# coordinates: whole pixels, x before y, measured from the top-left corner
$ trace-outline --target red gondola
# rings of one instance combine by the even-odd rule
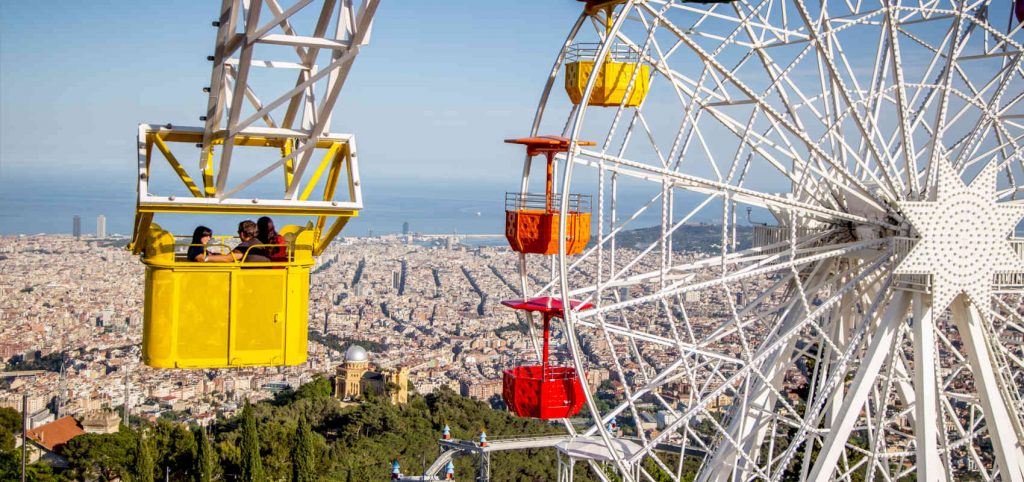
[[[518,416],[545,419],[553,419],[569,417],[578,413],[585,399],[581,379],[574,367],[562,366],[550,366],[549,361],[549,336],[550,320],[554,317],[561,317],[564,305],[560,299],[547,297],[501,301],[503,305],[516,309],[538,312],[542,315],[544,336],[543,340],[542,365],[518,366],[503,372],[503,397],[510,411]],[[582,310],[592,308],[591,304],[571,300],[570,308]]]

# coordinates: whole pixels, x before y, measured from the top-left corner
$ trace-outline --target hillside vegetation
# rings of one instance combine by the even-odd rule
[[[105,435],[87,434],[71,440],[64,449],[71,467],[56,474],[44,467],[34,467],[29,480],[163,480],[167,467],[172,481],[243,480],[305,481],[316,480],[368,481],[389,479],[391,461],[397,457],[405,474],[419,474],[439,453],[437,441],[446,422],[455,438],[476,440],[480,429],[485,427],[490,438],[563,433],[563,427],[536,420],[519,418],[446,390],[428,396],[413,395],[405,406],[394,406],[384,399],[372,397],[360,405],[342,408],[330,395],[331,383],[322,376],[294,391],[279,395],[274,401],[245,406],[236,416],[222,419],[206,431],[161,420],[154,424],[134,420],[132,429],[122,425],[120,433]],[[555,481],[557,464],[554,449],[542,449],[492,454],[492,481]],[[0,426],[0,481],[17,475],[19,460],[13,445],[14,419]],[[473,480],[477,462],[471,456],[455,460],[457,480]],[[578,465],[577,480],[588,480],[585,465]]]

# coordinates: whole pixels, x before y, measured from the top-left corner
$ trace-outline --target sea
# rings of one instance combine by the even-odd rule
[[[372,179],[364,176],[362,189],[364,208],[344,229],[342,236],[370,236],[402,233],[404,224],[408,223],[410,232],[426,234],[502,234],[504,230],[504,193],[518,188],[518,179],[506,183],[463,181],[419,181],[415,179]],[[74,216],[80,216],[83,235],[95,234],[98,215],[105,215],[107,236],[131,234],[136,197],[135,188],[130,179],[91,178],[87,175],[47,175],[43,173],[13,175],[6,173],[0,180],[0,235],[71,234]],[[233,234],[240,219],[236,216],[157,215],[155,222],[177,234],[190,234],[195,226],[202,224],[212,228],[216,234]],[[652,207],[630,225],[644,227],[659,224],[660,208]],[[620,206],[640,206],[650,193],[620,193]],[[720,210],[708,206],[693,222],[719,222]],[[274,220],[278,226],[293,223],[305,224],[306,220],[283,217]],[[680,199],[682,205],[697,201],[688,196]]]

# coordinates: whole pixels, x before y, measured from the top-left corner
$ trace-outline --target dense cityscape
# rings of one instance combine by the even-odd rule
[[[0,390],[0,405],[21,410],[22,396],[26,394],[33,427],[66,415],[80,415],[103,409],[123,412],[126,398],[130,414],[150,419],[171,416],[178,421],[206,425],[219,416],[233,414],[243,400],[264,400],[283,389],[300,386],[317,374],[335,375],[345,360],[344,348],[355,343],[369,350],[371,364],[382,370],[405,368],[416,393],[427,394],[445,385],[462,395],[489,402],[501,399],[501,370],[535,356],[523,315],[501,305],[499,301],[519,297],[516,255],[505,246],[468,245],[453,236],[423,236],[411,234],[337,240],[318,260],[313,270],[309,302],[309,361],[295,367],[210,370],[157,370],[140,363],[144,266],[124,248],[125,240],[53,235],[4,237],[0,258],[0,356],[13,370],[20,367],[41,368],[7,380]],[[609,378],[609,347],[605,340],[596,337],[583,344],[589,359],[596,364],[587,373],[593,391],[606,381],[613,390],[617,383]],[[695,328],[701,330],[723,315],[720,300],[693,295],[688,296]],[[688,386],[674,386],[664,392],[669,399],[684,399]],[[555,326],[552,346],[558,359],[561,334]],[[530,280],[539,282],[546,273],[536,273]]]
[[[316,380],[328,380],[338,407],[359,406],[366,391],[386,395],[392,404],[407,404],[411,394],[457,393],[503,411],[502,371],[537,359],[523,312],[504,307],[500,301],[520,297],[518,258],[498,236],[421,235],[413,233],[337,239],[315,262],[309,294],[308,357],[304,364],[286,367],[190,370],[149,368],[141,360],[145,266],[125,248],[126,238],[105,236],[102,216],[95,235],[82,235],[80,220],[76,216],[73,235],[27,235],[3,237],[0,249],[0,357],[8,369],[0,385],[0,407],[19,411],[27,405],[29,435],[39,458],[52,446],[54,434],[115,433],[123,417],[195,427],[208,427],[236,416],[247,403],[267,402]],[[605,400],[621,399],[626,393],[613,368],[617,364],[628,379],[643,376],[643,364],[608,345],[614,340],[584,329],[580,334],[590,390]],[[703,290],[684,294],[693,336],[705,338],[730,317],[728,306],[743,305],[743,293],[764,291],[774,278],[758,278],[732,290]],[[721,382],[707,375],[698,388],[684,383],[665,383],[656,396],[677,409],[686,409],[689,396],[709,393]],[[676,419],[674,414],[651,405],[651,411],[641,411],[634,430],[655,437]],[[658,305],[646,304],[629,310],[629,317],[645,323],[648,332],[669,336]],[[807,370],[793,368],[786,373],[783,393],[797,403],[807,382]],[[535,293],[550,276],[547,265],[530,264],[526,284]],[[563,335],[557,323],[553,326],[552,353],[556,363],[569,364]],[[708,348],[727,355],[742,356],[742,341],[729,335]],[[646,352],[643,363],[664,367],[677,357],[672,350]],[[623,299],[651,294],[653,286],[642,283],[616,294]],[[724,393],[706,409],[720,415],[732,404],[732,398]],[[700,259],[705,253],[678,251],[679,261]],[[649,270],[651,261],[638,255],[637,272]],[[688,231],[691,238],[715,227],[691,226]],[[631,248],[619,248],[624,258],[637,255]],[[584,276],[593,266],[582,266],[575,275]],[[681,436],[671,432],[669,440],[678,443]],[[699,273],[695,281],[715,274]]]

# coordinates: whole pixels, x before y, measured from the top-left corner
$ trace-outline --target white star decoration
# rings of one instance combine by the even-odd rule
[[[932,274],[932,308],[938,311],[945,310],[956,297],[964,292],[983,314],[989,307],[994,275],[998,272],[1011,271],[1024,271],[1024,262],[1013,250],[1007,238],[1024,215],[1024,205],[997,202],[996,179],[996,162],[990,162],[967,187],[948,162],[939,161],[935,201],[908,201],[898,202],[899,207],[921,238],[896,270],[897,274]]]

